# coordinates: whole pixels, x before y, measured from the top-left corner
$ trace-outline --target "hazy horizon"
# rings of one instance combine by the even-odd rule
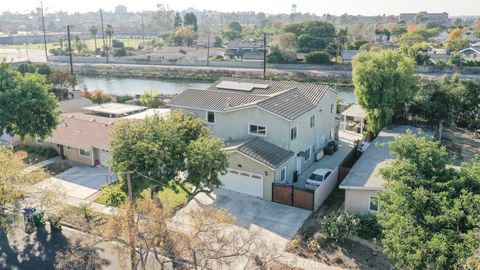
[[[158,3],[167,4],[171,9],[181,11],[190,8],[194,8],[200,10],[211,10],[227,12],[244,11],[248,11],[263,12],[272,14],[285,13],[290,13],[292,4],[297,4],[297,12],[306,13],[314,13],[318,15],[322,15],[328,13],[334,15],[339,15],[343,14],[372,16],[375,15],[397,15],[401,13],[425,11],[430,12],[447,12],[451,16],[480,16],[480,4],[475,0],[458,0],[454,2],[449,1],[427,0],[418,1],[418,0],[389,1],[381,0],[336,0],[334,3],[320,0],[286,1],[267,1],[245,0],[233,6],[230,1],[207,0],[203,1],[187,0],[170,0],[166,1],[150,0],[135,1],[129,0],[109,0],[95,1],[91,0],[77,1],[53,0],[44,0],[43,3],[47,13],[51,12],[64,11],[69,13],[80,12],[96,11],[101,8],[108,11],[112,11],[118,5],[125,5],[129,11],[155,10]],[[0,7],[0,12],[8,11],[26,13],[40,6],[40,0],[21,0],[19,1],[10,1],[3,3]]]

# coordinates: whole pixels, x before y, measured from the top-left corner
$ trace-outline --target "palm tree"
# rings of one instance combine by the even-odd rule
[[[107,25],[105,31],[105,33],[107,36],[109,40],[109,45],[107,46],[111,46],[112,40],[112,39],[114,32],[112,25],[108,24]]]
[[[92,25],[89,29],[90,32],[94,40],[95,52],[97,51],[96,35],[97,35],[98,30],[96,26],[94,25]]]

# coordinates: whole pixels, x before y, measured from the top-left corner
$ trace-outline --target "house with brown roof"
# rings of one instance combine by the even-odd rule
[[[336,98],[338,93],[329,86],[316,84],[250,79],[222,78],[205,90],[188,89],[176,96],[169,104],[173,110],[179,110],[191,113],[204,120],[214,135],[223,139],[226,144],[225,150],[230,153],[228,173],[220,177],[224,188],[265,199],[271,201],[272,183],[292,183],[293,179],[313,163],[315,154],[323,149],[327,142],[335,137]]]
[[[132,121],[141,120],[148,116],[156,114],[162,117],[166,117],[170,114],[168,109],[149,109],[145,107],[132,105],[115,103],[95,104],[80,100],[74,101],[70,100],[65,103],[60,102],[60,108],[66,111],[59,116],[59,124],[49,137],[43,140],[32,138],[26,138],[25,144],[41,146],[42,147],[50,147],[56,150],[61,157],[75,163],[93,166],[108,166],[108,160],[111,156],[108,150],[110,139],[116,123],[120,121]]]

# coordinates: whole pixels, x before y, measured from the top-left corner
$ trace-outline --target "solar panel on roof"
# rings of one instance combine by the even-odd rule
[[[228,81],[221,81],[216,87],[216,88],[232,90],[245,91],[251,91],[256,88],[262,89],[266,89],[270,86],[267,84],[259,84],[242,82]]]

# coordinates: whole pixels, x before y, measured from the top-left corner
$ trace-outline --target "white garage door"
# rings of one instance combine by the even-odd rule
[[[263,198],[263,181],[262,176],[242,171],[229,169],[227,174],[220,176],[220,179],[223,184],[222,188],[238,192],[249,195],[258,197]]]
[[[111,156],[112,155],[108,152],[104,150],[100,150],[100,165],[105,166],[103,167],[107,167],[108,166],[107,161]]]

